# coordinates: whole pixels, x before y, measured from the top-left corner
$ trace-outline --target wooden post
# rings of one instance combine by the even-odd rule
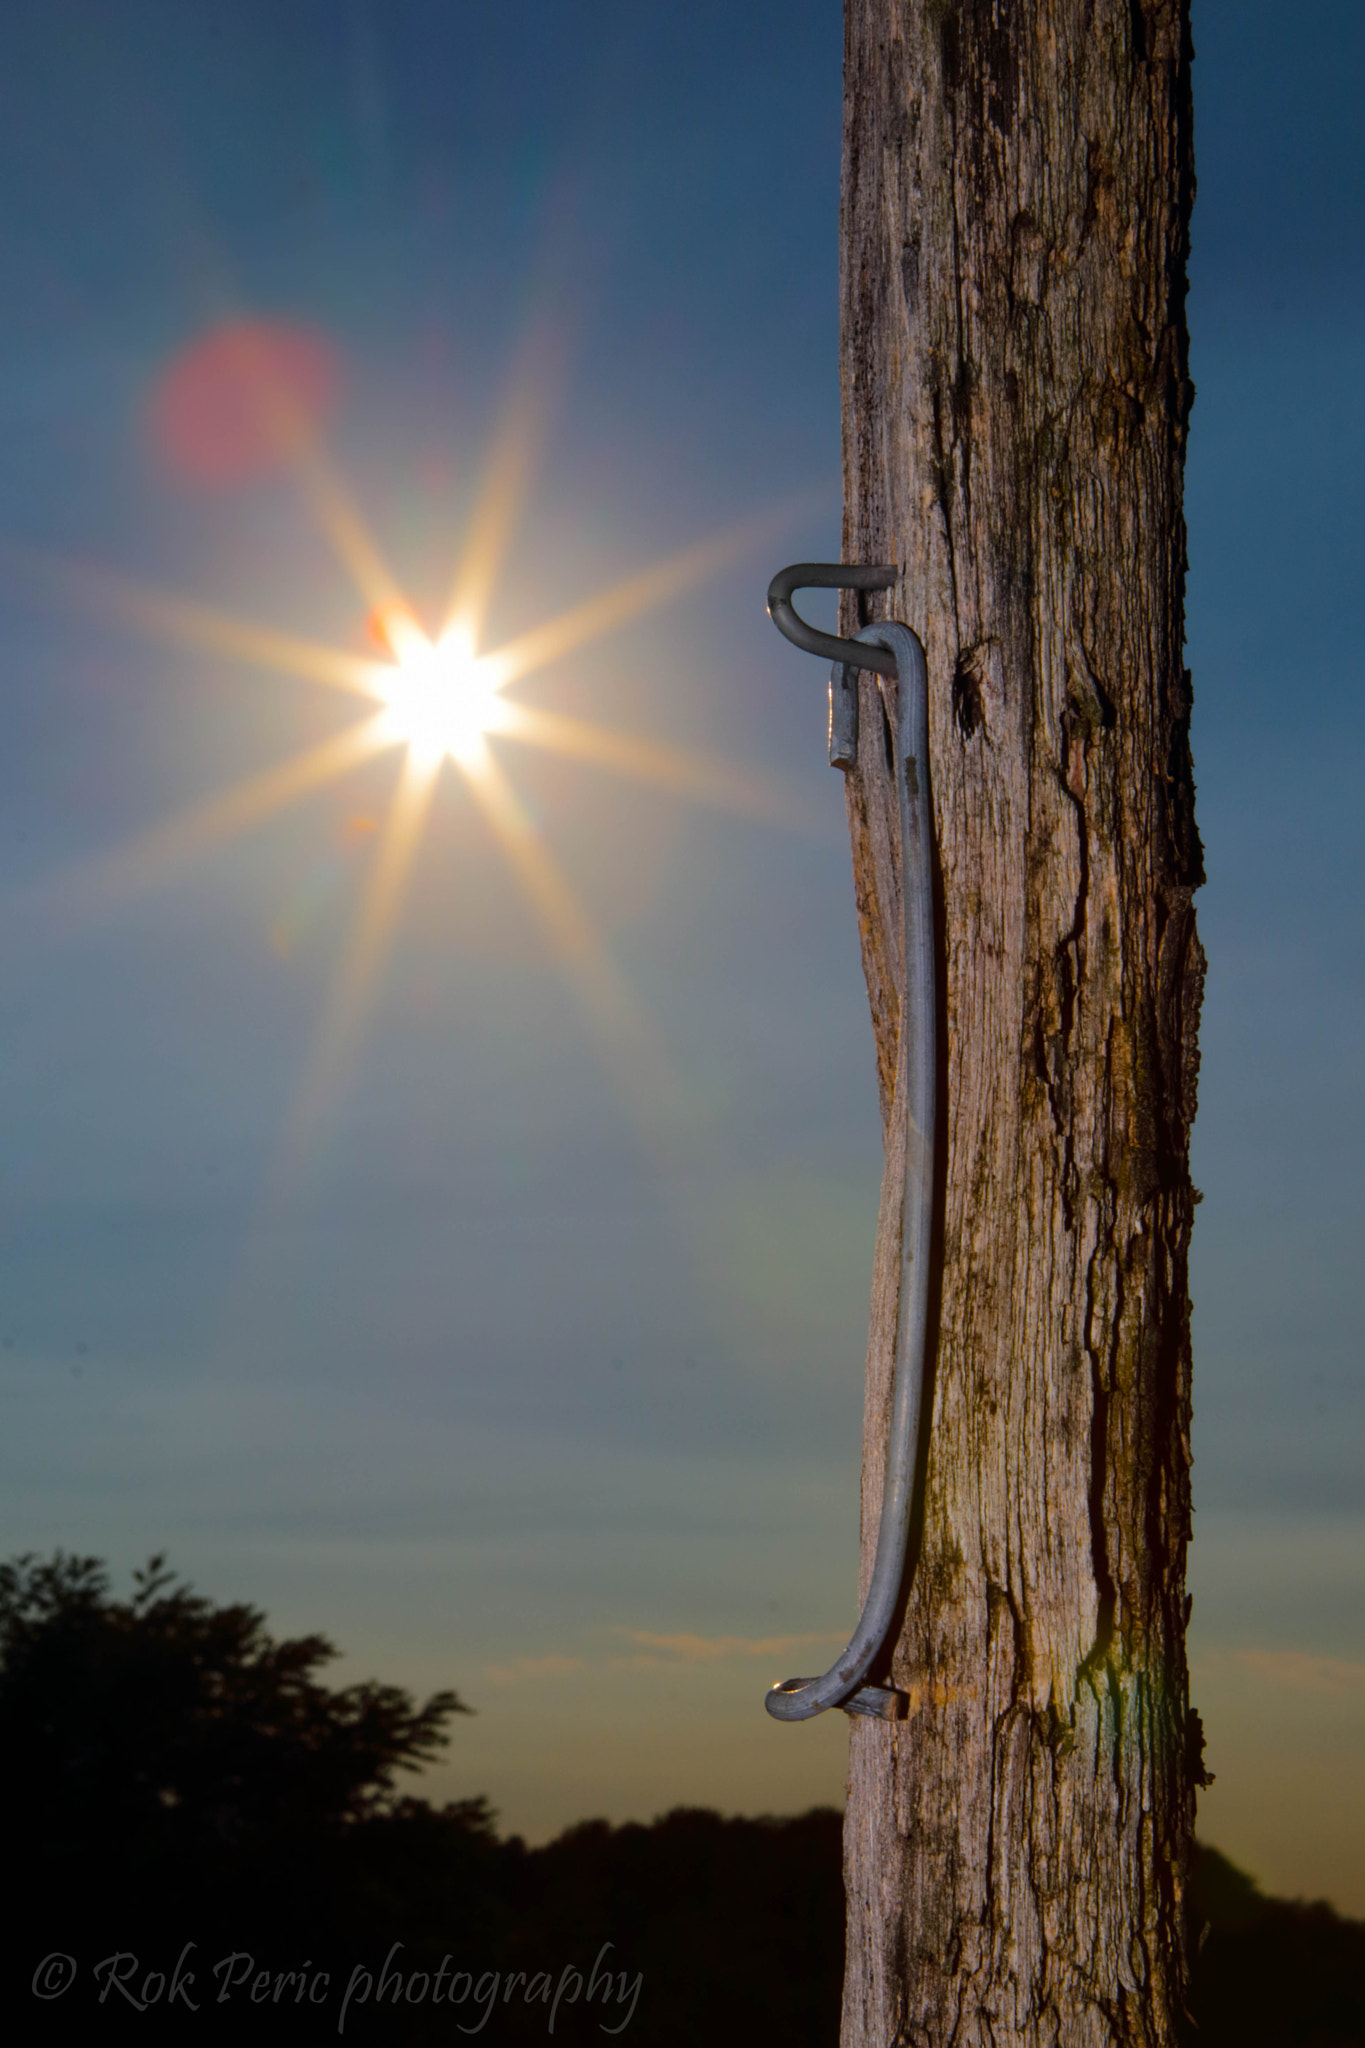
[[[842,286],[846,560],[903,564],[902,584],[871,615],[901,617],[925,640],[930,683],[930,766],[941,874],[946,1072],[942,1297],[920,1552],[892,1674],[911,1702],[904,1722],[854,1721],[845,1849],[850,1919],[843,2048],[1172,2043],[1185,1985],[1182,1898],[1202,1740],[1187,1698],[1184,1571],[1190,1512],[1189,1168],[1203,962],[1190,898],[1203,877],[1188,739],[1191,685],[1183,664],[1183,459],[1190,402],[1184,299],[1193,174],[1188,0],[847,0]],[[890,1155],[894,1155],[899,910],[896,808],[875,678],[862,676],[859,759],[847,781],[857,896]],[[900,1216],[889,1171],[874,1279],[864,1491],[864,1581],[876,1526]]]

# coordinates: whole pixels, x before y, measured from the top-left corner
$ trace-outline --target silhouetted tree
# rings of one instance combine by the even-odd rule
[[[212,1862],[329,1834],[385,1810],[397,1768],[416,1768],[440,1753],[447,1719],[466,1708],[453,1692],[439,1692],[420,1707],[401,1689],[369,1682],[331,1691],[314,1674],[338,1653],[320,1634],[276,1642],[259,1611],[241,1603],[220,1607],[178,1581],[158,1556],[137,1574],[131,1600],[110,1599],[106,1569],[97,1560],[59,1555],[48,1564],[25,1558],[0,1568],[0,1744],[24,1765],[13,1819],[32,1821],[36,1851],[66,1885],[75,1871],[116,1843],[123,1871],[167,1858]]]
[[[358,1972],[344,2038],[398,2043],[449,2040],[459,2025],[492,2041],[585,2044],[617,2026],[636,2048],[684,2048],[700,2038],[728,2048],[774,2027],[789,2048],[818,2048],[836,2027],[843,1948],[838,1815],[827,1810],[790,1821],[728,1819],[681,1810],[648,1827],[587,1822],[538,1852],[497,1838],[484,1800],[435,1807],[395,1791],[396,1774],[438,1755],[461,1701],[447,1690],[419,1705],[402,1689],[373,1683],[329,1690],[317,1675],[336,1652],[321,1635],[276,1641],[256,1608],[205,1599],[152,1559],[119,1601],[99,1560],[61,1555],[0,1566],[0,1756],[4,1766],[6,1859],[19,1903],[8,1924],[5,2009],[22,2012],[29,2037],[63,2039],[96,2025],[101,2039],[139,2041],[193,2027],[195,2039],[335,2039],[345,1990]],[[168,1974],[188,1942],[198,2011],[171,2007],[163,1988],[136,2009],[147,1971]],[[59,1999],[34,1996],[34,1970],[53,1953],[76,1960],[78,1981]],[[96,1965],[115,1954],[137,1959],[97,2013]],[[331,1980],[317,2010],[295,1996],[304,1967]],[[252,2004],[249,1990],[258,1966],[285,1988]],[[228,1956],[252,1958],[235,1971],[227,2003],[215,1966]]]
[[[114,1599],[99,1560],[60,1554],[47,1563],[27,1556],[0,1567],[0,1755],[4,1761],[6,1858],[18,1897],[6,1950],[22,1969],[50,1950],[70,1952],[88,1965],[121,1948],[164,1962],[190,1939],[203,1957],[224,1948],[268,1952],[277,1968],[311,1949],[419,1931],[435,1915],[456,1919],[467,1933],[489,1891],[482,1868],[500,1853],[482,1800],[436,1810],[395,1795],[395,1776],[432,1760],[445,1747],[447,1721],[468,1710],[453,1691],[437,1692],[421,1706],[401,1688],[370,1682],[329,1689],[317,1674],[338,1652],[321,1634],[277,1641],[249,1604],[218,1605],[178,1580],[156,1556],[137,1574],[131,1599]]]

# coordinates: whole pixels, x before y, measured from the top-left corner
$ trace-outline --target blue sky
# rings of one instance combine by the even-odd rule
[[[839,779],[823,765],[823,673],[772,633],[761,599],[776,565],[839,552],[837,249],[841,28],[837,6],[506,5],[497,12],[410,0],[9,5],[0,20],[0,595],[5,627],[0,765],[0,1315],[5,1549],[93,1549],[122,1571],[161,1548],[208,1593],[260,1601],[278,1628],[330,1631],[354,1673],[459,1690],[474,1706],[433,1789],[485,1793],[533,1838],[586,1814],[647,1815],[683,1801],[788,1812],[842,1791],[844,1723],[775,1729],[760,1696],[853,1620],[862,1354],[880,1152]],[[1200,1827],[1271,1885],[1365,1908],[1365,1520],[1360,1475],[1361,844],[1362,189],[1352,103],[1365,22],[1347,7],[1276,8],[1207,0],[1195,11],[1199,197],[1193,240],[1189,635],[1210,967],[1197,1141],[1195,1666],[1216,1774]],[[324,336],[343,377],[328,446],[400,578],[429,603],[447,578],[527,335],[552,336],[557,365],[545,447],[489,616],[497,642],[754,513],[771,517],[718,575],[531,678],[527,701],[725,761],[782,793],[780,827],[506,743],[506,771],[649,1024],[672,1109],[642,1122],[620,1053],[582,1003],[457,775],[445,776],[350,1078],[282,1184],[280,1153],[396,771],[392,755],[136,893],[84,898],[59,880],[174,811],[337,729],[333,692],[137,636],[19,550],[84,562],[362,652],[366,609],[286,477],[210,492],[167,470],[148,423],[165,370],[216,323],[248,315]]]

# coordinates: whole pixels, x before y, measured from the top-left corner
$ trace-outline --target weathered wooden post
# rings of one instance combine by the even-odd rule
[[[846,562],[900,564],[899,585],[842,620],[897,617],[917,629],[927,649],[931,783],[941,885],[943,1270],[919,1553],[889,1678],[909,1701],[904,1719],[854,1718],[846,1841],[849,1923],[844,2048],[1171,2042],[1183,1996],[1182,1884],[1201,1769],[1198,1721],[1187,1708],[1184,1568],[1190,1509],[1189,1168],[1203,962],[1190,899],[1202,876],[1188,737],[1191,686],[1183,664],[1183,459],[1190,402],[1184,300],[1193,175],[1188,0],[847,0],[842,272]],[[897,801],[878,677],[861,674],[858,756],[846,779],[859,914],[885,1116],[893,1131],[901,966]],[[864,1582],[879,1508],[885,1385],[895,1320],[897,1204],[884,1199],[873,1306],[864,1489]]]

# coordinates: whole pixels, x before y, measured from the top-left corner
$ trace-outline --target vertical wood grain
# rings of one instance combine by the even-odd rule
[[[1184,297],[1193,172],[1187,0],[847,0],[841,295],[847,559],[904,565],[884,608],[921,633],[929,664],[931,780],[942,878],[947,1090],[943,1284],[921,1551],[892,1673],[912,1702],[904,1722],[853,1721],[846,1847],[850,1918],[844,2048],[1172,2042],[1185,1981],[1181,1894],[1200,1764],[1184,1654],[1190,1391],[1187,1259],[1194,1200],[1188,1166],[1203,966],[1190,898],[1203,876],[1188,739],[1190,683],[1183,665],[1183,456],[1190,403]],[[900,924],[896,806],[875,678],[862,675],[859,761],[846,780],[857,900],[891,1170],[894,1166]],[[878,1230],[863,1511],[864,1582],[876,1533],[900,1207],[889,1169]]]

